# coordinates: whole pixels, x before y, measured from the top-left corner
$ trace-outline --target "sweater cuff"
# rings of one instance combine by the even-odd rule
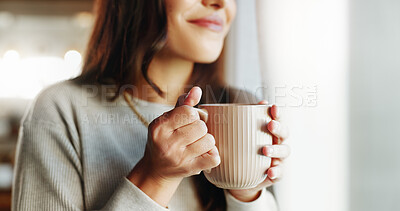
[[[109,200],[103,210],[117,210],[148,211],[167,211],[170,209],[163,207],[157,203],[148,196],[141,190],[127,179],[125,176]]]
[[[232,196],[228,190],[224,190],[227,204],[227,210],[230,211],[257,211],[261,210],[268,211],[277,211],[277,204],[273,195],[268,191],[264,188],[261,193],[259,197],[255,200],[251,202],[244,202],[240,201],[233,196]]]

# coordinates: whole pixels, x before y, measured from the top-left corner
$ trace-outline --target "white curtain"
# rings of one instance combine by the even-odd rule
[[[277,186],[277,190],[280,204],[282,211],[306,210],[311,211],[340,211],[348,209],[348,114],[348,0],[257,0],[257,15],[259,34],[260,65],[264,83],[267,87],[265,94],[271,102],[278,104],[285,114],[283,120],[290,126],[291,136],[288,142],[292,148],[292,155],[286,162],[285,177]]]

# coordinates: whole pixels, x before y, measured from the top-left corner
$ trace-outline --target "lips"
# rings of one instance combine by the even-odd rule
[[[212,16],[208,16],[198,19],[190,20],[189,22],[193,24],[197,25],[201,27],[207,28],[211,30],[216,32],[220,32],[223,31],[224,21],[217,15],[210,15]]]

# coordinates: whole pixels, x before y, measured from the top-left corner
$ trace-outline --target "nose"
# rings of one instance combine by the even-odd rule
[[[226,0],[202,0],[202,4],[206,7],[211,7],[215,9],[220,9],[224,8],[226,4]]]

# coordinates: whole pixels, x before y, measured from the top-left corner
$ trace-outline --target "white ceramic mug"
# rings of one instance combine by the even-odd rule
[[[271,163],[271,159],[263,155],[261,151],[263,146],[272,144],[272,136],[266,132],[266,125],[271,120],[268,114],[268,105],[232,104],[203,104],[198,107],[207,110],[208,114],[208,118],[207,122],[208,132],[214,136],[221,159],[221,164],[210,171],[204,172],[206,178],[212,183],[218,187],[225,189],[245,189],[252,188],[256,186],[266,179],[266,172]]]

